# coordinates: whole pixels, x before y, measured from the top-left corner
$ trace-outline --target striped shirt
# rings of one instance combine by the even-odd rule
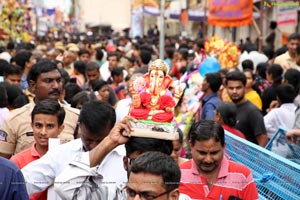
[[[221,167],[216,181],[210,189],[209,188],[205,177],[201,175],[198,171],[197,166],[193,159],[180,165],[182,176],[181,174],[180,192],[189,196],[193,199],[198,199],[196,200],[205,199],[221,199],[226,200],[230,198],[230,196],[250,200],[258,199],[258,194],[256,186],[252,175],[250,170],[246,166],[230,161],[224,157],[221,163]]]

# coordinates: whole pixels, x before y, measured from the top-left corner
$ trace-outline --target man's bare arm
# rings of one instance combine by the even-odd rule
[[[119,145],[124,144],[129,140],[131,130],[131,126],[129,120],[134,120],[134,119],[128,116],[121,120],[122,121],[116,123],[112,130],[110,131],[109,135],[104,138],[96,147],[89,152],[90,163],[90,167],[94,167],[100,164],[107,154]]]
[[[268,142],[268,139],[267,134],[259,134],[261,135],[257,135],[256,138],[258,145],[262,147],[265,147]]]

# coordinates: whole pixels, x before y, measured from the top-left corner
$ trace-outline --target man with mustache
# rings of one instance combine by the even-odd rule
[[[34,101],[18,109],[16,109],[8,115],[4,121],[0,130],[0,156],[4,157],[9,158],[14,154],[18,153],[26,149],[31,147],[34,141],[33,133],[31,125],[31,120],[30,116],[35,104],[45,99],[51,99],[58,100],[61,94],[63,85],[62,80],[61,73],[56,64],[48,60],[43,60],[33,65],[27,77],[28,82],[31,89],[35,96]],[[66,114],[65,118],[64,123],[65,128],[60,135],[62,142],[66,142],[74,139],[73,135],[76,125],[79,113],[79,110],[63,105],[62,106],[65,110]]]
[[[193,124],[188,135],[191,148],[192,159],[180,165],[181,171],[181,181],[179,188],[180,192],[189,196],[193,199],[258,199],[258,194],[251,171],[245,166],[229,160],[224,156],[225,145],[224,130],[221,125],[214,121],[210,120],[201,120]]]

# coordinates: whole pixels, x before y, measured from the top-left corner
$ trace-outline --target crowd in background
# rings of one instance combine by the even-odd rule
[[[65,108],[69,107],[80,110],[86,102],[91,102],[95,100],[100,100],[112,106],[116,111],[117,122],[128,113],[131,95],[129,91],[130,84],[135,77],[140,76],[148,72],[148,67],[152,61],[158,58],[159,49],[157,36],[131,39],[125,36],[94,37],[88,37],[83,40],[75,39],[50,40],[46,39],[32,43],[23,43],[7,42],[6,46],[0,47],[0,74],[1,78],[0,89],[0,128],[17,112],[11,112],[20,109],[31,103],[38,103],[37,99],[42,100],[43,84],[38,88],[38,80],[33,78],[33,68],[41,63],[54,64],[60,71],[61,78],[45,78],[44,83],[55,81],[57,85],[61,84],[61,89],[54,89],[45,95],[59,95],[58,100]],[[207,73],[203,78],[199,92],[204,93],[199,100],[202,106],[196,112],[194,121],[205,120],[214,120],[222,125],[224,129],[263,147],[272,138],[278,127],[282,126],[293,131],[288,132],[288,137],[299,135],[298,117],[300,70],[300,35],[295,33],[290,36],[287,44],[275,51],[270,48],[265,48],[263,53],[268,58],[267,62],[255,64],[255,60],[248,59],[241,61],[241,67],[222,68],[219,72]],[[192,40],[186,38],[166,37],[165,42],[164,61],[170,66],[169,75],[175,80],[183,82],[188,75],[196,70],[205,55],[204,39]],[[174,147],[172,157],[180,164],[185,161],[182,157],[190,159],[189,154],[185,154],[185,149],[182,149],[184,138],[190,138],[186,135],[173,143]],[[257,51],[257,45],[250,41],[239,46],[240,50],[249,52]],[[74,119],[74,136],[75,140],[79,134]],[[6,140],[7,135],[2,130],[0,138],[2,142]],[[287,156],[283,149],[278,151],[280,155]],[[51,71],[43,71],[38,75],[50,73]],[[80,113],[75,110],[65,111],[67,112]],[[10,155],[21,152],[13,150]]]

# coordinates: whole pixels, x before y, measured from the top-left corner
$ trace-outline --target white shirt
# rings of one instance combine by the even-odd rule
[[[117,122],[121,120],[126,116],[128,115],[131,104],[132,99],[131,98],[127,98],[125,99],[119,100],[118,102],[115,110],[116,114],[116,120]]]
[[[107,61],[104,63],[103,63],[100,69],[100,71],[101,79],[105,81],[109,81],[108,80],[111,76],[111,71],[109,69],[109,62]],[[123,70],[123,76],[124,80],[125,78],[128,74],[129,73],[125,70]]]
[[[10,112],[8,108],[4,107],[5,108],[0,108],[0,128],[2,124],[2,123],[4,120],[4,119]]]
[[[72,161],[80,159],[81,154],[83,151],[83,145],[81,139],[77,139],[72,141],[65,144],[60,145],[55,150],[49,151],[41,158],[25,166],[22,170],[26,183],[27,190],[29,195],[33,194],[37,192],[43,191],[54,183],[55,178],[64,171],[65,168],[69,166]],[[103,179],[105,181],[123,182],[127,180],[127,175],[125,170],[123,167],[123,157],[125,154],[125,149],[122,145],[108,154],[98,168],[99,173],[104,174],[110,174]],[[60,199],[58,195],[56,195],[56,200]]]
[[[109,63],[107,60],[105,63],[104,62],[100,68],[100,71],[101,79],[105,81],[107,81],[111,76],[111,71],[109,69]]]
[[[275,108],[271,110],[268,114],[264,116],[264,121],[267,132],[268,138],[271,139],[279,127],[280,126],[284,127],[288,129],[294,128],[293,127],[293,126],[295,118],[295,113],[296,107],[294,103],[285,103],[287,104],[282,104],[279,108]]]
[[[108,180],[105,176],[110,177],[112,172],[112,171],[105,173],[103,170],[102,174],[97,167],[90,168],[90,161],[88,152],[84,152],[74,162],[70,163],[69,167],[64,170],[55,180],[55,191],[64,199],[70,199],[75,200],[88,199],[123,200],[127,199],[127,195],[124,189],[126,185],[127,181],[120,183],[115,183]],[[182,194],[180,194],[179,200],[190,200],[189,196]],[[105,158],[99,167],[101,168],[103,162],[105,162]]]

